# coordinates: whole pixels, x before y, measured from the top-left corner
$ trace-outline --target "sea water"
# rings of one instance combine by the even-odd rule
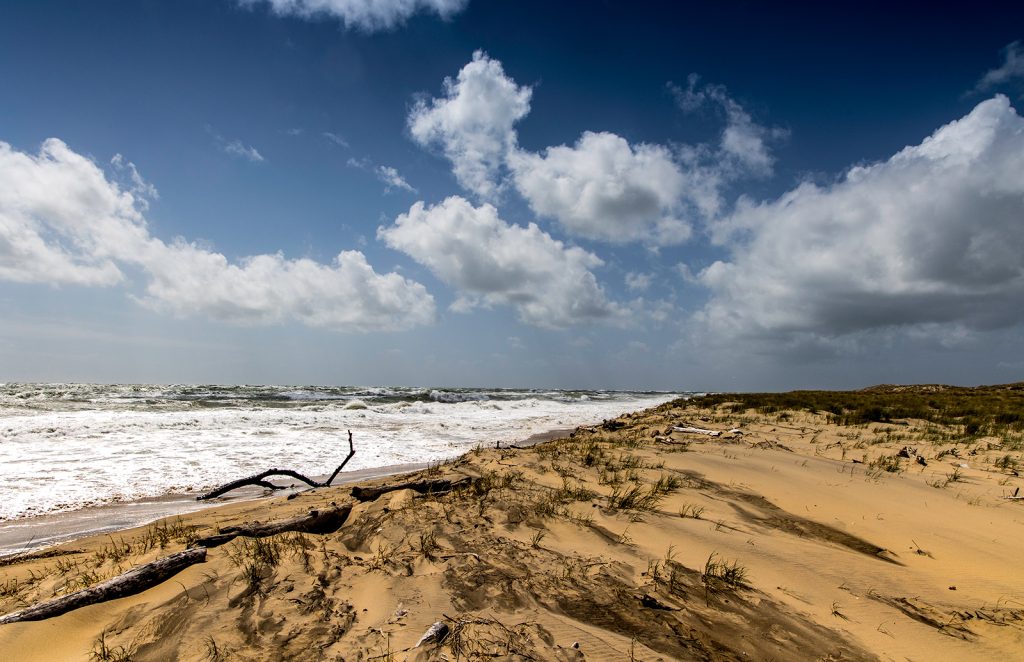
[[[244,386],[174,385],[0,384],[0,524],[100,505],[177,494],[193,494],[269,468],[289,468],[313,477],[331,473],[348,452],[347,431],[352,431],[356,453],[345,471],[439,461],[480,446],[516,442],[537,433],[589,424],[668,401],[680,394],[656,392],[573,391],[550,390]]]

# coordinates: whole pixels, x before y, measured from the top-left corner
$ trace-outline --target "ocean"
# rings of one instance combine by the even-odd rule
[[[35,517],[71,512],[99,505],[133,502],[170,495],[195,495],[223,483],[271,468],[289,468],[313,477],[329,474],[348,453],[347,430],[352,430],[356,454],[337,480],[343,480],[346,472],[445,460],[482,445],[517,442],[538,433],[596,423],[623,413],[651,407],[685,394],[654,392],[583,391],[451,388],[275,386],[28,384],[0,384],[0,526]]]

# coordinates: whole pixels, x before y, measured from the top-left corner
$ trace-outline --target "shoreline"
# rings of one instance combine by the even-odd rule
[[[186,494],[174,493],[132,501],[103,504],[66,512],[39,515],[0,523],[0,561],[97,536],[110,535],[144,526],[162,519],[185,515],[240,503],[259,501],[308,491],[314,489],[300,484],[271,492],[257,487],[244,487],[211,501],[197,501],[195,493]],[[413,473],[428,468],[431,463],[422,462],[390,465],[360,469],[339,474],[331,488],[369,480]],[[529,436],[515,444],[524,448],[568,435],[574,428],[556,428]],[[312,475],[315,480],[324,480],[329,474]],[[465,451],[448,459],[456,459],[469,451]]]
[[[857,393],[826,396],[845,403],[838,418],[816,392],[789,395],[786,407],[768,407],[778,396],[734,396],[668,403],[590,426],[540,435],[510,447],[487,446],[401,477],[365,478],[357,491],[348,483],[296,493],[293,498],[237,499],[160,524],[82,540],[0,563],[0,615],[82,590],[191,549],[201,548],[204,560],[134,591],[40,621],[0,624],[0,650],[20,661],[84,660],[110,650],[136,661],[210,658],[305,660],[315,650],[325,659],[401,658],[412,662],[509,654],[541,660],[618,659],[796,660],[845,659],[1001,659],[1024,646],[1024,579],[1012,572],[1024,540],[1016,494],[1023,486],[1024,430],[1010,426],[971,436],[939,406],[930,418],[896,415],[889,421],[862,421],[853,414],[873,402],[906,403],[889,395]],[[440,623],[450,629],[448,638],[423,650],[414,649],[425,631]],[[341,520],[318,529],[295,528],[312,518],[338,513]],[[992,421],[1002,411],[988,404]]]

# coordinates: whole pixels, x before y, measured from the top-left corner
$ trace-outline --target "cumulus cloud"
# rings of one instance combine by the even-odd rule
[[[591,270],[604,264],[597,256],[578,247],[566,246],[532,224],[522,227],[504,222],[491,204],[476,207],[462,197],[452,196],[432,207],[418,201],[407,213],[398,216],[392,226],[378,228],[378,236],[391,247],[404,252],[431,270],[439,279],[458,290],[461,296],[453,308],[460,312],[477,306],[506,305],[513,306],[522,322],[548,328],[563,328],[579,322],[620,318],[625,311],[621,306],[609,300]]]
[[[918,145],[907,147],[886,161],[850,169],[841,180],[827,187],[804,183],[774,201],[758,203],[742,199],[732,215],[713,226],[713,238],[733,252],[730,260],[715,262],[698,276],[713,296],[696,318],[716,337],[760,337],[807,345],[840,345],[870,332],[909,332],[937,337],[961,337],[964,331],[1004,327],[1024,322],[1024,139],[1024,122],[1003,95],[980,103],[971,113],[940,128]]]
[[[680,244],[691,237],[693,224],[721,213],[723,187],[741,177],[771,175],[774,160],[768,144],[784,132],[762,127],[720,86],[699,86],[697,76],[691,76],[688,89],[672,87],[682,107],[690,111],[711,103],[723,110],[727,122],[717,146],[633,144],[613,132],[584,132],[573,146],[555,145],[537,153],[519,148],[515,124],[529,113],[532,88],[520,86],[505,73],[501,63],[478,50],[454,79],[445,79],[443,97],[417,100],[407,120],[412,138],[421,145],[436,147],[451,161],[458,183],[484,201],[498,200],[510,179],[536,215],[553,220],[574,236],[612,243],[640,242],[652,248]]]
[[[1003,48],[1004,61],[1000,67],[990,70],[980,79],[975,88],[976,91],[984,91],[1003,84],[1017,78],[1024,79],[1024,47],[1020,41],[1015,41]]]
[[[412,138],[422,146],[439,148],[452,164],[454,173],[461,186],[485,200],[495,200],[500,193],[502,173],[506,155],[516,144],[515,123],[530,111],[531,88],[519,86],[505,74],[501,62],[491,59],[482,51],[475,51],[471,61],[462,68],[455,79],[445,78],[444,96],[430,100],[420,99],[415,103],[408,118],[408,125]]]
[[[330,266],[305,259],[287,259],[279,254],[251,256],[232,264],[225,256],[180,239],[168,244],[150,234],[142,212],[145,208],[143,196],[156,193],[123,158],[115,157],[114,166],[127,171],[133,186],[128,191],[109,179],[95,163],[72,150],[59,139],[47,139],[37,155],[21,152],[0,141],[0,279],[14,282],[110,286],[125,282],[136,270],[146,278],[145,294],[138,298],[147,306],[179,315],[202,315],[239,323],[271,323],[294,319],[309,325],[351,331],[402,329],[433,321],[435,303],[423,286],[393,273],[377,274],[359,252],[341,252]]]
[[[307,259],[286,259],[280,253],[247,257],[232,265],[223,255],[180,241],[168,245],[153,239],[144,258],[144,266],[151,278],[142,302],[153,309],[181,316],[201,315],[236,323],[269,324],[295,319],[310,326],[360,332],[404,329],[432,322],[434,314],[433,299],[422,286],[395,273],[377,274],[359,251],[342,251],[330,266]]]
[[[420,12],[433,12],[446,19],[461,11],[468,4],[468,0],[238,0],[244,5],[259,5],[270,4],[271,10],[280,15],[289,15],[307,18],[327,17],[340,19],[346,27],[370,32],[390,29],[402,24],[413,15]]]
[[[623,138],[611,133],[585,132],[574,147],[563,146],[549,147],[543,155],[517,150],[508,156],[517,187],[535,213],[555,219],[570,232],[582,237],[616,243],[639,241],[656,245],[677,244],[689,239],[691,226],[679,217],[687,181],[668,149],[658,145],[631,145]]]

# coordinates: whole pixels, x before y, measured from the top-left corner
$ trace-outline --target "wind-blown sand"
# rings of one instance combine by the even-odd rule
[[[1010,467],[993,464],[1003,453],[993,440],[959,444],[918,445],[927,467],[905,458],[892,473],[874,458],[895,455],[917,423],[834,426],[823,414],[734,412],[675,402],[525,449],[486,449],[413,475],[433,479],[475,477],[472,487],[440,496],[399,490],[355,506],[342,528],[329,534],[283,534],[261,540],[242,538],[208,551],[207,560],[140,594],[83,608],[45,621],[0,625],[0,658],[19,660],[133,659],[138,660],[476,659],[483,657],[556,660],[779,659],[991,660],[1015,658],[1024,648],[1024,502],[1004,498],[1023,482]],[[7,613],[183,549],[191,540],[243,522],[280,520],[351,501],[351,484],[278,498],[236,503],[114,535],[67,543],[36,557],[4,561],[0,569],[0,613]],[[451,629],[440,645],[412,646],[438,620]],[[686,425],[719,430],[742,429],[717,438],[671,430]],[[369,482],[382,485],[410,480],[404,475]],[[961,457],[940,453],[956,446]]]

